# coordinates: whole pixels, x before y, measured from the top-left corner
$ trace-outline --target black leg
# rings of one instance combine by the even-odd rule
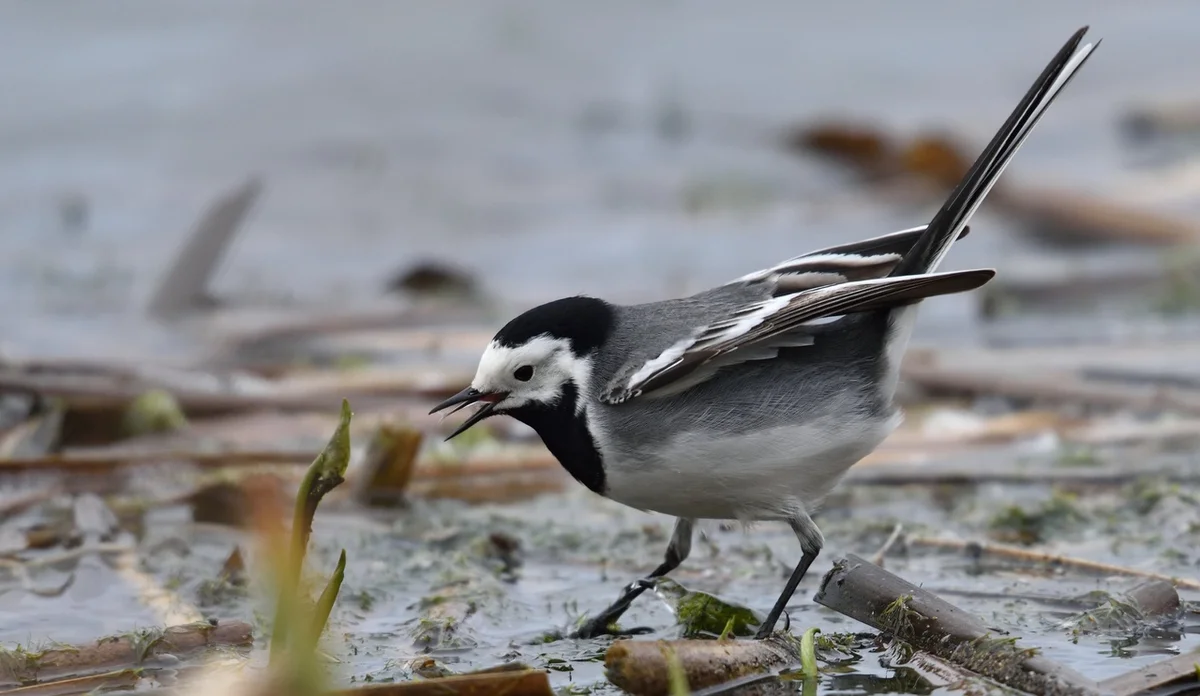
[[[756,639],[763,639],[769,637],[788,603],[811,565],[815,560],[823,546],[823,538],[820,531],[806,513],[802,512],[789,522],[801,543],[802,557],[789,578],[786,585],[769,614],[756,635]]]
[[[606,609],[583,624],[571,637],[587,639],[611,633],[609,626],[616,621],[645,590],[653,586],[654,579],[661,577],[674,570],[686,559],[690,552],[694,521],[686,518],[678,518],[662,564],[646,577],[629,585],[618,599]],[[646,633],[651,629],[634,629],[629,631],[622,631],[623,634]]]
[[[800,561],[789,578],[785,587],[768,616],[756,635],[757,640],[769,637],[774,630],[774,627],[807,571],[809,567],[816,558],[815,554],[804,553]]]

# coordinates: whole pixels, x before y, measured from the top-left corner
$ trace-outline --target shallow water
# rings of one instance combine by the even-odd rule
[[[348,551],[347,576],[324,643],[340,678],[359,683],[411,679],[413,659],[428,656],[454,672],[480,668],[515,659],[549,669],[555,686],[574,684],[607,693],[602,660],[608,640],[580,641],[546,638],[613,600],[623,585],[658,564],[670,532],[670,519],[631,510],[574,487],[518,505],[469,506],[451,501],[414,501],[410,509],[349,513],[332,508],[317,515],[309,566],[316,583],[333,567],[339,548]],[[1101,679],[1199,647],[1200,614],[1193,612],[1167,631],[1143,635],[1131,628],[1079,637],[1058,623],[1076,611],[1064,603],[1093,590],[1124,592],[1139,582],[1135,577],[1090,577],[1071,570],[1040,572],[900,546],[886,560],[887,569],[941,596],[1052,658]],[[817,626],[825,633],[864,630],[861,625],[811,601],[820,579],[835,559],[848,553],[872,556],[898,521],[908,534],[984,539],[998,535],[993,520],[1011,504],[1036,513],[1051,494],[1044,486],[992,485],[969,488],[915,486],[886,488],[844,485],[817,519],[829,541],[788,608],[793,631]],[[1080,489],[1072,505],[1078,515],[1047,529],[1046,550],[1194,579],[1200,538],[1200,503],[1191,492],[1149,482],[1151,487]],[[37,586],[57,585],[74,573],[75,585],[59,599],[36,598],[10,585],[0,597],[0,642],[39,646],[49,641],[80,641],[164,623],[162,605],[147,610],[133,585],[95,555],[33,574]],[[265,648],[267,607],[253,583],[249,592],[215,588],[212,582],[229,551],[240,545],[255,568],[255,546],[234,529],[191,524],[186,509],[171,507],[148,516],[138,568],[209,618],[253,620]],[[766,612],[798,555],[795,539],[783,525],[763,524],[749,529],[706,522],[688,560],[672,577],[690,588],[708,591]],[[868,686],[857,678],[897,676],[876,653],[865,652],[842,677],[826,676],[821,691],[856,693],[896,688],[898,684]],[[439,643],[419,646],[414,640],[434,604],[472,601],[477,609]],[[677,636],[673,614],[662,601],[648,593],[635,603],[622,625],[652,627],[652,638]],[[506,569],[487,540],[498,533],[516,546],[516,562]],[[1195,456],[1163,455],[1156,459],[1195,472]],[[1136,510],[1147,490],[1161,493],[1156,503]],[[1033,459],[1030,466],[1064,466],[1050,458]],[[1183,590],[1184,600],[1199,601],[1200,593]]]
[[[264,176],[267,189],[221,269],[214,291],[236,303],[350,312],[373,303],[390,271],[428,257],[458,261],[504,302],[517,306],[577,291],[632,301],[691,291],[809,249],[921,223],[934,207],[888,205],[820,162],[789,156],[776,142],[780,129],[818,117],[847,115],[905,133],[943,128],[980,147],[1063,39],[1085,22],[1106,41],[1009,169],[1014,180],[1117,194],[1136,173],[1116,136],[1116,120],[1134,103],[1189,100],[1200,6],[1182,1],[1147,5],[1080,1],[986,7],[949,2],[755,3],[618,2],[595,6],[488,0],[421,6],[375,1],[336,7],[327,3],[220,0],[198,4],[169,0],[155,3],[9,3],[0,7],[0,80],[7,94],[0,124],[0,347],[32,355],[151,357],[172,362],[205,353],[207,335],[150,322],[141,308],[190,226],[210,200],[253,173]],[[346,546],[351,560],[328,646],[354,681],[405,678],[420,601],[451,579],[470,579],[483,593],[466,632],[474,646],[434,653],[456,671],[514,658],[554,667],[555,684],[602,684],[602,643],[534,642],[613,599],[622,585],[657,564],[670,520],[631,511],[577,490],[523,505],[476,507],[434,502],[371,518],[325,512],[317,520],[313,569],[331,569],[337,547]],[[989,486],[947,508],[926,489],[855,490],[830,503],[821,521],[830,545],[793,601],[792,625],[846,631],[859,626],[810,602],[817,580],[837,555],[874,552],[895,522],[977,538],[1002,500],[1034,499],[1040,490]],[[109,565],[86,555],[35,578],[53,586],[74,572],[75,583],[61,598],[38,598],[12,586],[0,594],[0,641],[79,641],[161,622]],[[749,532],[714,528],[676,577],[682,582],[766,610],[798,552],[790,532],[766,525]],[[1102,678],[1198,645],[1194,635],[1117,647],[1118,637],[1086,637],[1077,643],[1044,621],[1044,606],[949,595],[959,605],[1025,637],[1048,655]],[[240,536],[165,514],[152,526],[141,568],[194,603]],[[955,557],[916,555],[888,560],[889,569],[932,588],[1067,596],[1095,589],[1126,590],[1133,582],[984,573]],[[1163,538],[1161,520],[1149,518],[1054,543],[1087,556],[1195,576],[1195,550]],[[957,246],[947,266],[1017,268],[1042,253],[985,208],[968,243]],[[974,298],[950,297],[926,304],[917,342],[977,341]],[[499,528],[520,541],[522,561],[515,584],[497,579],[472,544]],[[669,636],[673,617],[659,601],[644,596],[626,618]],[[215,616],[251,618],[250,600],[233,596],[204,609]],[[862,675],[891,676],[870,654],[854,668]],[[862,684],[829,683],[822,688],[862,693]],[[684,136],[663,130],[670,119],[683,119]]]
[[[0,11],[0,76],[8,97],[0,121],[0,333],[5,344],[22,352],[178,355],[195,351],[194,336],[179,337],[142,317],[147,296],[204,205],[251,174],[263,175],[267,189],[220,272],[214,291],[237,301],[317,304],[346,311],[377,294],[388,272],[428,256],[454,260],[476,273],[489,290],[519,305],[575,291],[639,300],[696,289],[820,245],[889,231],[926,220],[933,205],[901,210],[856,189],[825,164],[788,155],[776,143],[780,129],[818,117],[848,117],[904,132],[949,129],[973,148],[981,146],[1063,39],[1084,22],[1107,41],[1011,166],[1010,178],[1095,191],[1119,190],[1130,158],[1119,148],[1115,124],[1127,106],[1155,100],[1187,100],[1199,7],[1183,1],[1154,3],[1152,13],[1128,4],[1073,1],[1043,6],[974,7],[953,3],[686,3],[533,4],[511,0],[415,6],[361,1],[350,11],[323,4],[228,0],[196,4],[169,0],[153,6],[117,1],[101,10],[76,4],[8,3]],[[1017,265],[1030,252],[1009,226],[982,212],[977,233],[947,260],[951,267]],[[928,308],[926,324],[961,323],[969,301],[946,297]],[[673,139],[657,124],[682,119],[685,135]]]

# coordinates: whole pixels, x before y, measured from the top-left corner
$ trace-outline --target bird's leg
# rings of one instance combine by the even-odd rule
[[[802,551],[802,557],[789,578],[785,587],[768,616],[756,634],[756,639],[764,639],[771,635],[777,622],[807,571],[822,549],[824,541],[822,534],[807,512],[802,509],[790,519],[789,523],[800,542]]]
[[[590,638],[611,633],[609,627],[630,607],[631,603],[647,589],[653,586],[655,579],[663,576],[677,568],[689,556],[693,534],[694,520],[686,518],[677,518],[672,535],[665,554],[664,561],[646,577],[627,586],[621,596],[609,607],[583,624],[572,636],[576,638]],[[650,629],[633,629],[621,632],[622,634],[648,633]]]

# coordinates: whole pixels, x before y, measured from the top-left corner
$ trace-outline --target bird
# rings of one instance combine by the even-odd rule
[[[529,426],[568,473],[593,492],[629,507],[674,516],[675,524],[662,561],[648,576],[627,585],[612,606],[579,624],[572,636],[580,639],[620,633],[615,622],[645,590],[687,560],[698,520],[786,521],[799,541],[801,557],[755,637],[768,638],[804,576],[824,547],[823,534],[811,517],[849,468],[872,451],[898,426],[903,416],[894,401],[901,360],[909,341],[919,304],[927,298],[976,290],[995,276],[992,269],[936,271],[954,242],[967,235],[969,220],[1049,107],[1101,42],[1084,43],[1085,25],[1062,46],[930,221],[921,226],[813,251],[689,296],[622,306],[583,294],[554,300],[524,311],[500,328],[483,350],[470,385],[433,408],[430,413],[477,407],[446,439],[450,440],[486,418],[505,415]]]

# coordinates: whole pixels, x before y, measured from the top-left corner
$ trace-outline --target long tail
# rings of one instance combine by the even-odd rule
[[[939,264],[1049,106],[1088,58],[1101,41],[1078,47],[1089,27],[1085,26],[1076,32],[1047,66],[1013,112],[966,174],[929,224],[922,236],[891,272],[891,276],[912,275],[933,272]]]

